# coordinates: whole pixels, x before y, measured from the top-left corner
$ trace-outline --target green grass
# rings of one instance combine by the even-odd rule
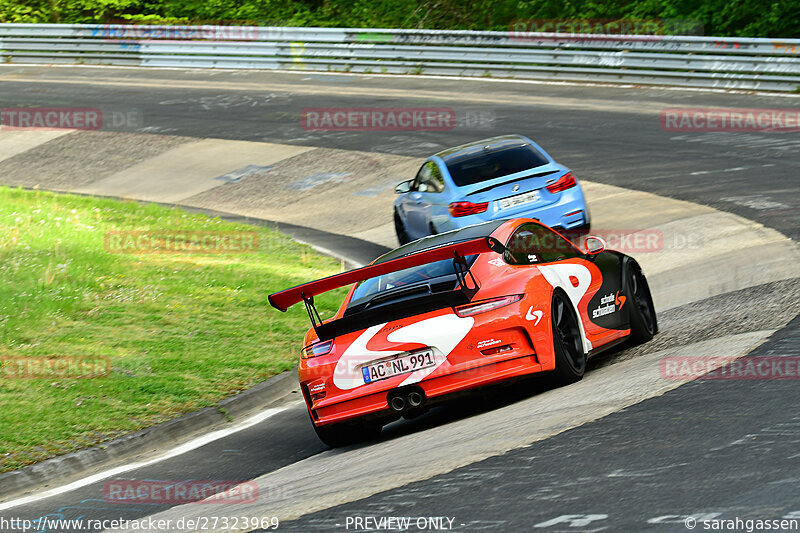
[[[308,321],[302,305],[281,313],[268,306],[268,293],[340,271],[340,264],[268,228],[255,228],[159,206],[0,187],[0,357],[28,360],[90,358],[110,360],[111,370],[106,376],[80,379],[60,376],[30,379],[9,376],[9,366],[0,369],[0,471],[7,471],[134,431],[206,406],[294,366]],[[258,231],[258,249],[245,253],[164,253],[132,254],[109,253],[104,246],[105,233],[117,231]],[[317,304],[323,317],[331,316],[342,299],[342,290],[319,296]]]

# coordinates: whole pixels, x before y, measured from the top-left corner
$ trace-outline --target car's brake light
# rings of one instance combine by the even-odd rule
[[[575,178],[571,172],[569,172],[563,176],[556,182],[546,186],[547,190],[553,193],[560,192],[576,186],[577,184]]]
[[[518,301],[522,298],[522,295],[512,295],[486,300],[479,302],[465,305],[455,308],[456,314],[461,317],[468,317],[503,307]]]
[[[454,217],[460,217],[485,212],[488,208],[488,202],[478,203],[464,201],[451,203],[449,206],[449,212]]]
[[[327,341],[314,343],[310,345],[305,347],[301,352],[303,358],[311,358],[327,354],[331,352],[333,345],[333,340]]]

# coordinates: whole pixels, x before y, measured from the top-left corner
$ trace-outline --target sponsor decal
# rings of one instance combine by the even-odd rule
[[[490,260],[489,263],[490,264],[497,267],[501,267],[505,265],[505,262],[500,258],[495,258],[497,259]]]
[[[398,329],[400,329],[405,326],[403,325],[405,324],[396,324],[392,325],[388,325],[382,329],[379,333],[383,334],[387,334]]]
[[[533,307],[530,307],[526,314],[526,319],[530,321],[534,321],[534,326],[538,325],[538,324],[542,318],[544,313],[540,310],[534,310]]]
[[[599,306],[592,311],[592,318],[596,318],[614,313],[620,310],[626,301],[626,296],[619,296],[619,290],[616,294],[612,293],[601,298]]]
[[[500,339],[485,339],[487,340],[482,340],[478,342],[477,347],[477,349],[480,349],[484,348],[498,344],[502,342]]]

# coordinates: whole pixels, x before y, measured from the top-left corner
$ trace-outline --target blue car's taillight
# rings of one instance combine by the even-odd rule
[[[452,217],[460,217],[485,212],[488,208],[488,202],[478,203],[474,203],[466,201],[454,202],[449,205],[449,211]]]
[[[576,186],[577,184],[575,178],[571,172],[569,172],[563,176],[556,182],[546,186],[547,190],[553,193],[560,192]]]

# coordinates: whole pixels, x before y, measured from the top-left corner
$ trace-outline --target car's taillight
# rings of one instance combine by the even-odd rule
[[[455,308],[456,314],[461,317],[468,317],[506,306],[518,301],[522,298],[522,295],[512,295],[486,300],[479,302],[465,305]]]
[[[569,172],[563,176],[556,182],[546,186],[547,190],[553,193],[560,192],[576,186],[577,184],[575,178],[571,172]]]
[[[475,203],[464,201],[451,203],[449,206],[449,212],[454,217],[460,217],[485,212],[488,208],[488,202],[479,203]]]
[[[327,354],[331,352],[333,345],[333,340],[328,340],[330,341],[318,342],[305,347],[301,352],[303,358],[311,358]]]

